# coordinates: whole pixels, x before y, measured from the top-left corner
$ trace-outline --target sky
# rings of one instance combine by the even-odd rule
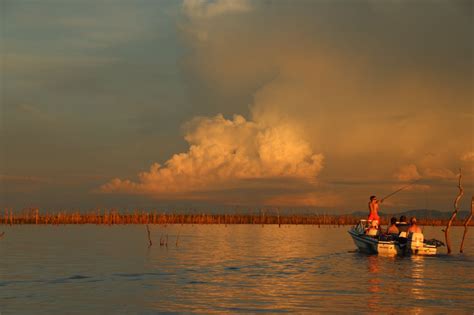
[[[473,1],[401,0],[279,1],[214,0],[154,1],[66,1],[0,0],[0,207],[19,209],[35,206],[46,210],[112,208],[137,208],[182,211],[241,211],[264,208],[340,213],[366,209],[369,195],[385,196],[402,187],[406,189],[383,201],[382,212],[424,208],[451,211],[458,191],[457,182],[461,170],[464,193],[460,208],[468,211],[474,187],[473,110]]]

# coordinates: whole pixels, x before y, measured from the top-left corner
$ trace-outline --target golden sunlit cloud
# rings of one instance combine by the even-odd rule
[[[204,117],[196,118],[186,125],[187,132],[185,138],[190,146],[188,152],[176,154],[163,165],[156,163],[152,165],[149,171],[140,173],[136,182],[116,178],[101,187],[99,191],[109,193],[118,192],[136,194],[145,194],[160,198],[164,196],[168,198],[178,197],[182,198],[185,193],[189,199],[192,192],[213,191],[236,189],[248,186],[244,181],[255,179],[270,179],[293,178],[310,184],[315,182],[315,178],[322,168],[323,155],[312,152],[310,145],[302,137],[297,127],[289,123],[283,123],[269,127],[256,121],[249,121],[240,115],[235,115],[232,120],[224,118],[221,114],[214,117]]]
[[[401,166],[398,170],[394,175],[395,178],[400,181],[407,182],[413,181],[421,179],[451,179],[456,177],[456,174],[452,171],[446,168],[434,167],[428,167],[418,166],[414,164],[407,165]]]
[[[408,164],[410,165],[405,165],[400,167],[398,171],[394,176],[396,178],[401,181],[410,181],[419,179],[421,177],[419,173],[418,172],[416,165],[412,164]]]
[[[461,161],[467,162],[471,161],[469,162],[474,162],[474,153],[472,150],[471,152],[467,152],[462,155],[461,157]]]

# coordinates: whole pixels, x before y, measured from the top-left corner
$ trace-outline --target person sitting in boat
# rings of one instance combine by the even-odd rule
[[[424,245],[424,237],[421,228],[415,223],[417,222],[415,217],[410,218],[410,224],[411,224],[408,230],[409,235],[408,237],[411,242],[410,243],[410,247],[412,251],[412,252],[416,253],[421,249],[423,249]]]
[[[417,222],[416,217],[412,217],[410,220],[410,227],[408,229],[408,233],[422,233],[422,232],[421,228],[415,223]]]
[[[374,196],[370,196],[370,200],[368,204],[369,210],[368,222],[369,221],[376,221],[378,226],[380,222],[380,218],[378,214],[379,206],[379,204],[383,202],[383,200],[382,198],[379,202],[376,197],[376,196],[372,195]]]
[[[366,235],[373,236],[377,236],[379,233],[378,221],[374,220],[372,220],[370,224],[371,224],[369,228],[366,231]]]
[[[402,215],[396,225],[399,231],[399,233],[404,232],[408,232],[409,226],[407,222],[406,216],[404,215]]]
[[[397,219],[394,217],[392,217],[391,220],[390,225],[387,230],[387,234],[391,235],[395,235],[398,236],[400,232],[396,224],[397,223]]]

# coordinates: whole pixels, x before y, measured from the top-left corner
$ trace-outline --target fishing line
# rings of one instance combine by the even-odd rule
[[[413,185],[422,180],[421,179],[421,178],[395,191],[384,197],[383,197],[381,201],[383,201],[388,198],[405,189],[412,186]]]

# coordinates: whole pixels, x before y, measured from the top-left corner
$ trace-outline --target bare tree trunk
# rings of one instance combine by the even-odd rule
[[[461,169],[459,169],[459,177],[458,184],[459,192],[454,202],[454,210],[449,221],[448,221],[445,231],[444,229],[445,235],[446,245],[447,249],[447,253],[450,254],[451,252],[451,247],[449,237],[449,230],[457,214],[459,207],[458,205],[459,201],[463,195],[464,191],[461,182],[462,176]]]
[[[150,230],[148,224],[146,224],[147,234],[149,242],[149,247],[153,246],[152,245],[152,241],[151,239]]]
[[[463,249],[465,238],[466,235],[468,230],[468,226],[473,216],[474,198],[474,197],[472,197],[471,202],[471,211],[469,216],[465,219],[464,224],[464,231],[462,241],[460,247],[460,253],[463,253]]]
[[[280,215],[279,208],[277,208],[277,212],[278,226],[281,227],[280,220]]]

